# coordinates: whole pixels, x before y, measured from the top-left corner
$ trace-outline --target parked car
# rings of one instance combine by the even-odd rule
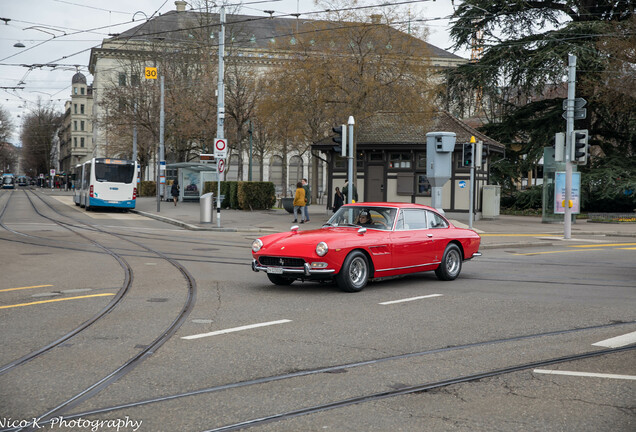
[[[472,230],[456,227],[432,207],[417,204],[372,202],[343,205],[322,228],[300,232],[298,226],[293,226],[289,232],[273,234],[258,238],[252,244],[252,270],[266,272],[270,281],[277,285],[288,285],[297,280],[334,280],[341,289],[348,292],[356,292],[362,290],[370,279],[434,270],[438,280],[455,280],[460,274],[463,261],[479,256],[480,236]]]

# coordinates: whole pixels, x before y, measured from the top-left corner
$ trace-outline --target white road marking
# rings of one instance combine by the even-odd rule
[[[591,344],[594,346],[598,346],[610,348],[616,348],[636,343],[636,332],[632,332],[627,334],[608,339]]]
[[[290,322],[292,320],[284,319],[282,320],[274,321],[249,325],[238,327],[222,330],[206,333],[198,334],[182,337],[181,339],[191,340],[206,337],[219,335],[251,329],[261,327],[286,323]]]
[[[536,369],[532,372],[541,374],[564,375],[568,376],[587,377],[606,378],[611,379],[615,379],[636,380],[636,376],[628,375],[609,374],[581,372],[570,371],[552,370]]]
[[[389,305],[399,303],[412,301],[429,298],[442,296],[442,294],[431,294],[433,295],[428,295],[409,298],[403,299],[384,302],[378,303],[381,305]]]

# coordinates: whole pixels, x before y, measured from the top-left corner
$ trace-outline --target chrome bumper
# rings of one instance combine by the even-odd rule
[[[336,271],[333,269],[311,269],[309,263],[305,263],[303,268],[295,268],[275,267],[278,268],[282,268],[282,274],[295,274],[308,276],[315,275],[324,275],[333,273]],[[255,272],[262,271],[267,272],[268,266],[263,266],[259,265],[257,261],[253,259],[252,264],[252,270]],[[274,267],[273,265],[268,267]]]

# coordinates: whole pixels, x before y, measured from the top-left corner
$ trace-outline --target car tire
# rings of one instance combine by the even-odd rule
[[[435,271],[435,273],[438,279],[444,281],[450,281],[456,279],[460,274],[462,266],[462,253],[459,247],[455,244],[449,244],[446,248],[441,262],[439,266]]]
[[[345,259],[340,271],[335,278],[337,284],[344,292],[359,292],[365,287],[368,281],[370,273],[370,266],[367,258],[365,254],[359,251],[353,251]]]
[[[272,283],[276,285],[282,286],[286,286],[291,285],[294,281],[296,279],[287,278],[283,276],[276,274],[272,274],[268,273],[267,276]]]

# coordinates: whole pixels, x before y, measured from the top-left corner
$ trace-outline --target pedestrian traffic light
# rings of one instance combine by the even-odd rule
[[[463,147],[463,166],[466,167],[471,167],[473,162],[473,143],[465,143]]]
[[[333,147],[333,150],[338,153],[341,153],[341,156],[346,156],[346,150],[347,132],[346,125],[339,125],[341,126],[331,128],[336,135],[332,139],[334,143],[339,144]]]
[[[583,165],[587,164],[588,152],[588,130],[576,130],[572,132],[571,155],[571,162],[576,164]]]

